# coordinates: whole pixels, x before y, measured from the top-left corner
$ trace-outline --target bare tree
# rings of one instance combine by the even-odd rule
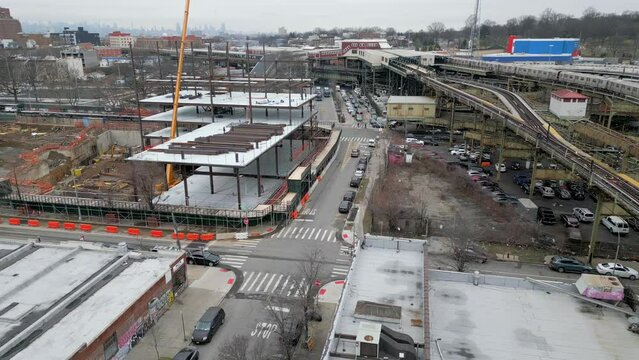
[[[469,224],[457,216],[452,222],[452,227],[449,231],[449,236],[451,243],[451,257],[453,261],[453,266],[455,271],[462,272],[466,271],[469,263],[475,260],[473,242],[474,237],[478,232],[477,226]]]
[[[14,59],[15,58],[6,54],[2,58],[0,66],[0,90],[12,96],[15,102],[18,103],[18,96],[21,92],[25,70],[24,72],[24,62]]]
[[[163,169],[161,165],[141,162],[131,162],[129,165],[129,179],[134,189],[135,195],[152,211],[159,200],[159,197],[156,193],[156,184],[162,184],[163,188],[167,188],[163,182]]]
[[[219,360],[265,360],[270,357],[266,354],[265,342],[260,339],[255,339],[253,342],[247,335],[238,335],[236,334],[222,345],[219,352]]]
[[[315,248],[307,253],[303,261],[298,264],[298,287],[300,289],[301,305],[304,316],[304,333],[307,338],[309,334],[308,327],[308,323],[313,317],[316,311],[315,301],[315,297],[313,292],[313,288],[315,281],[319,281],[320,276],[324,267],[325,257],[323,253],[319,248]]]
[[[281,352],[284,356],[286,360],[292,360],[296,348],[301,336],[302,323],[305,316],[299,301],[287,301],[282,298],[270,296],[267,300],[267,310],[271,319],[274,323],[275,327],[272,331],[278,335]]]

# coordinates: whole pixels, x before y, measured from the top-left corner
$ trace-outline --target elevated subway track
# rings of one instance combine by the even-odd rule
[[[444,95],[455,98],[460,102],[480,111],[492,118],[502,120],[507,127],[536,147],[550,154],[556,159],[589,181],[590,185],[597,187],[628,211],[639,216],[639,183],[626,175],[617,173],[568,142],[554,129],[542,119],[538,117],[525,101],[515,94],[502,89],[502,93],[520,114],[515,115],[488,102],[454,87],[433,78],[430,71],[414,63],[398,61],[394,61],[393,67],[402,69],[407,76],[414,76],[423,83]]]

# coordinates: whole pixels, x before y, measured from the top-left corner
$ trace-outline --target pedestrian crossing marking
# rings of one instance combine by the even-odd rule
[[[341,141],[350,142],[366,142],[371,138],[367,137],[343,137],[342,136]]]
[[[241,268],[243,264],[247,261],[248,257],[249,256],[229,255],[221,255],[221,262],[227,265],[229,265],[237,268]]]
[[[289,227],[271,235],[271,238],[290,238],[304,240],[309,240],[327,242],[337,242],[337,239],[334,235],[333,229],[325,229],[313,227],[297,226],[289,226]]]
[[[274,294],[278,296],[295,297],[305,296],[308,291],[308,283],[304,277],[299,281],[297,281],[290,275],[275,273],[271,273],[244,271],[244,281],[238,292],[247,293]]]
[[[345,266],[334,266],[331,273],[331,277],[343,277],[347,275],[349,271],[350,268]]]

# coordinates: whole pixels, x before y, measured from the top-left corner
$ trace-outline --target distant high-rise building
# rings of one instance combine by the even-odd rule
[[[280,27],[278,30],[278,34],[281,36],[287,36],[288,34],[287,29],[284,27]]]
[[[17,19],[13,19],[10,13],[10,9],[0,7],[0,39],[16,39],[17,34],[22,32],[21,23]]]
[[[78,27],[77,30],[72,30],[67,27],[65,27],[62,33],[52,33],[51,38],[55,41],[63,45],[77,45],[81,43],[90,43],[99,47],[100,43],[100,37],[98,33],[91,33],[87,31],[82,27]]]

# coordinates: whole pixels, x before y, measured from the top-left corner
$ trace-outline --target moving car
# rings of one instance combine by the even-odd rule
[[[190,347],[186,347],[182,349],[173,357],[173,360],[198,360],[199,358],[199,352],[197,349]]]
[[[347,191],[344,195],[342,200],[345,201],[351,201],[351,202],[355,199],[356,193],[355,191]]]
[[[609,263],[599,263],[596,268],[598,273],[602,275],[622,277],[623,278],[627,278],[631,280],[635,280],[639,277],[639,273],[635,270],[631,268],[625,266],[621,264]]]
[[[194,344],[208,343],[225,321],[225,311],[220,307],[210,307],[205,312],[195,326],[192,336],[192,340]]]
[[[521,163],[516,161],[511,164],[511,169],[514,170],[520,170],[521,168]]]
[[[368,146],[371,147],[375,147],[376,145],[376,140],[374,139],[369,139],[368,142]],[[423,145],[423,142],[422,143]]]
[[[351,152],[351,156],[352,158],[356,158],[360,156],[360,150],[358,149],[353,149]]]
[[[563,222],[566,227],[578,227],[580,223],[579,222],[579,221],[574,215],[570,214],[564,214],[560,215],[561,222]]]
[[[612,234],[616,234],[625,235],[629,233],[629,226],[627,222],[618,216],[607,216],[602,218],[601,222],[603,226],[607,228]]]
[[[585,208],[573,208],[573,214],[580,222],[585,223],[590,223],[594,221],[594,215],[589,209]]]
[[[195,249],[190,249],[185,249],[186,253],[186,259],[188,264],[204,265],[209,266],[214,266],[218,265],[221,259],[218,255],[214,254],[207,250]]]
[[[552,209],[545,207],[538,207],[537,214],[537,221],[541,222],[543,224],[548,225],[552,225],[556,223],[557,221],[553,212]]]
[[[352,203],[353,202],[344,200],[340,202],[338,209],[339,213],[343,213],[345,214],[349,213],[350,210],[352,206]]]
[[[583,262],[571,257],[557,256],[553,256],[548,263],[548,267],[553,270],[561,273],[565,272],[582,273],[591,273],[595,270],[589,265]]]

